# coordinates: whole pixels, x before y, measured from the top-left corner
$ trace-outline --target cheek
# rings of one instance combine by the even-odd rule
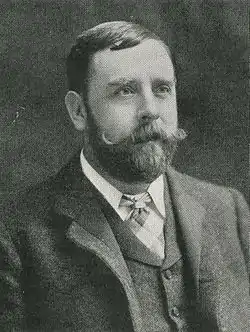
[[[176,102],[172,101],[174,102],[171,102],[162,109],[161,115],[161,119],[165,126],[166,130],[168,134],[171,134],[176,131],[178,123],[177,108]]]
[[[106,137],[115,142],[127,138],[131,133],[131,131],[136,127],[134,116],[134,112],[127,107],[117,106],[106,104],[107,105],[102,104],[98,109],[102,112],[95,113],[94,117],[99,128],[100,128],[101,132],[105,132]]]

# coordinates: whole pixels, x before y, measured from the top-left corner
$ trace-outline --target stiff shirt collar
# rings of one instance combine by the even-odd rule
[[[81,150],[80,159],[81,166],[84,174],[115,210],[118,211],[120,202],[122,197],[123,193],[121,192],[100,175],[88,162],[85,157]],[[156,207],[162,216],[165,217],[165,211],[164,190],[164,186],[163,175],[160,175],[156,180],[151,183],[147,191],[150,195]]]

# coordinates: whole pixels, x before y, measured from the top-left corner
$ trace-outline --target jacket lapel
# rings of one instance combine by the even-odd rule
[[[179,245],[179,240],[178,231],[176,226],[175,217],[173,210],[173,206],[170,195],[170,191],[168,181],[166,176],[164,176],[164,191],[165,211],[166,215],[164,228],[165,248],[165,257],[164,261],[162,265],[162,270],[168,269],[172,266],[179,260],[181,259],[182,255]]]
[[[206,210],[198,201],[195,197],[195,193],[190,192],[191,185],[187,182],[185,177],[181,175],[170,167],[167,171],[170,193],[176,220],[182,234],[183,243],[185,252],[188,258],[195,284],[197,292],[199,288],[199,270],[201,250],[201,243],[202,225],[205,215]]]
[[[90,251],[101,259],[119,279],[126,293],[132,320],[134,325],[135,331],[138,332],[142,330],[142,325],[140,309],[130,274],[122,255],[120,248],[110,227],[101,209],[98,199],[100,195],[93,186],[79,170],[74,169],[73,178],[67,172],[63,171],[63,175],[59,179],[61,189],[57,193],[55,199],[54,209],[57,214],[65,216],[71,220],[71,222],[66,234],[67,238],[77,245],[80,248]],[[62,185],[63,178],[67,181],[66,186]],[[70,172],[72,175],[72,166],[69,166]]]

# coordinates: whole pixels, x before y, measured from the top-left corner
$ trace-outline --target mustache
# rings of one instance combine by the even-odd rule
[[[165,142],[177,142],[181,141],[187,137],[187,134],[185,130],[181,128],[177,128],[175,132],[168,134],[166,126],[164,124],[160,124],[155,122],[151,123],[137,127],[130,135],[129,137],[117,143],[113,142],[109,140],[104,132],[102,133],[101,138],[102,142],[106,145],[115,145],[122,144],[127,145],[145,143],[151,141],[155,141],[159,140]]]
[[[176,129],[176,131],[170,134],[167,132],[167,128],[162,123],[161,125],[155,122],[155,123],[148,124],[137,128],[134,131],[130,136],[131,143],[134,144],[145,143],[149,141],[153,141],[160,140],[164,142],[166,141],[173,140],[179,141],[183,139],[187,136],[186,132],[182,129],[180,128]]]

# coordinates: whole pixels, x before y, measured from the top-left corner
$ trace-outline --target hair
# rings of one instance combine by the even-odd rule
[[[163,43],[172,61],[172,58],[168,46],[154,33],[138,24],[132,22],[118,21],[109,22],[103,23],[83,32],[82,34],[77,37],[76,42],[72,47],[67,59],[66,64],[67,68],[68,88],[78,93],[83,93],[86,98],[87,89],[88,70],[92,55],[98,51],[108,48],[113,51],[115,51],[127,48],[133,47],[139,44],[144,40],[149,39],[157,40]]]

